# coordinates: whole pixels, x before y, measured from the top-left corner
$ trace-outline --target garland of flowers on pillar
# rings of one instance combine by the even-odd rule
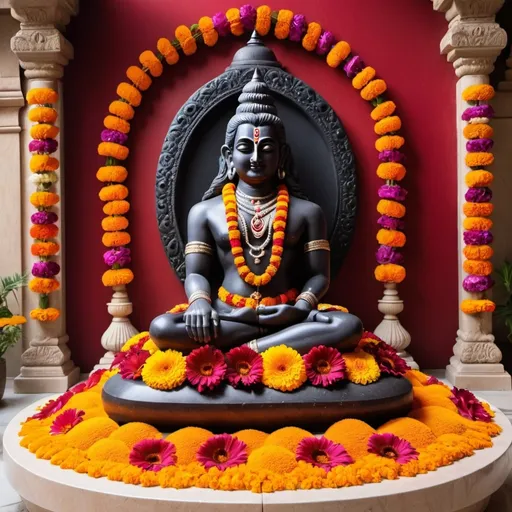
[[[462,93],[462,97],[469,105],[462,114],[462,120],[467,122],[463,132],[465,138],[467,139],[465,164],[471,169],[466,176],[466,182],[468,189],[465,195],[466,201],[463,206],[463,212],[466,217],[463,221],[465,246],[463,252],[466,259],[463,264],[463,270],[468,274],[463,281],[463,287],[466,292],[473,294],[477,298],[462,300],[461,309],[464,313],[471,314],[494,311],[495,305],[492,301],[485,298],[485,292],[491,288],[494,284],[490,275],[494,269],[490,260],[493,254],[493,250],[490,245],[494,239],[491,232],[492,222],[489,218],[493,211],[493,207],[491,203],[492,193],[489,186],[493,180],[493,175],[485,168],[493,163],[494,157],[490,151],[493,146],[493,130],[489,123],[494,114],[492,107],[484,103],[494,97],[494,90],[492,86],[484,84],[468,86]]]
[[[262,37],[273,31],[277,39],[301,43],[304,49],[324,57],[330,67],[343,69],[362,98],[373,106],[371,117],[376,123],[374,129],[378,137],[375,146],[379,154],[378,176],[386,182],[378,191],[380,200],[376,208],[380,214],[377,240],[380,245],[376,255],[378,264],[375,270],[376,280],[386,283],[400,283],[406,274],[400,249],[405,243],[403,218],[405,214],[404,200],[407,192],[397,183],[405,177],[404,157],[400,150],[405,139],[397,134],[401,127],[401,119],[395,115],[396,104],[385,98],[387,86],[384,80],[378,78],[375,69],[365,65],[360,56],[354,53],[346,41],[337,41],[333,33],[325,30],[316,22],[307,22],[305,16],[283,9],[274,12],[268,5],[259,6],[243,5],[240,9],[232,8],[209,17],[203,17],[189,28],[181,24],[175,31],[175,40],[159,38],[156,52],[147,49],[139,57],[140,66],[130,66],[125,74],[129,80],[118,85],[117,92],[118,98],[109,105],[109,113],[105,118],[98,154],[106,158],[105,165],[98,170],[97,178],[104,184],[98,196],[105,204],[103,210],[106,215],[101,224],[104,230],[103,243],[108,249],[104,254],[104,262],[111,268],[103,274],[102,281],[105,286],[127,285],[135,277],[127,266],[132,258],[128,246],[132,239],[127,231],[129,223],[125,215],[129,211],[128,188],[123,184],[128,176],[127,168],[122,165],[130,153],[126,146],[131,121],[142,99],[142,93],[152,85],[153,79],[163,74],[163,61],[170,65],[178,63],[181,53],[188,57],[196,52],[200,43],[212,48],[220,38],[230,34],[240,36],[255,29]]]
[[[58,94],[55,90],[48,88],[34,88],[29,90],[26,97],[28,104],[32,106],[28,112],[28,119],[34,123],[31,128],[30,134],[33,140],[29,142],[29,150],[32,154],[30,162],[30,169],[32,173],[30,181],[38,188],[30,197],[30,202],[38,210],[31,217],[32,224],[29,235],[34,239],[31,249],[32,254],[40,259],[33,264],[32,271],[33,278],[29,283],[30,290],[39,294],[39,307],[30,312],[31,318],[42,322],[56,321],[60,314],[59,310],[50,306],[49,294],[59,289],[60,284],[55,277],[60,273],[60,267],[58,263],[50,259],[60,251],[60,246],[55,240],[60,230],[56,224],[58,216],[51,208],[60,202],[59,196],[52,189],[59,179],[56,172],[59,167],[59,160],[49,155],[57,151],[58,143],[56,139],[60,129],[54,125],[57,119],[57,111],[53,106],[58,100]]]

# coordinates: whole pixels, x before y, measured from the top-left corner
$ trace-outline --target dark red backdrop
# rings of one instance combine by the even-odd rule
[[[455,76],[451,65],[439,53],[439,42],[447,27],[443,16],[432,11],[429,0],[365,0],[288,1],[272,8],[286,7],[320,23],[348,42],[386,81],[402,117],[408,152],[408,174],[403,186],[408,187],[406,264],[409,278],[398,288],[406,306],[400,319],[412,335],[411,352],[423,367],[443,367],[449,359],[457,327],[457,262],[454,91]],[[82,2],[80,15],[69,26],[68,37],[75,47],[75,58],[65,70],[66,161],[67,327],[74,361],[86,372],[98,361],[103,352],[99,341],[110,320],[105,306],[112,292],[102,286],[102,204],[97,196],[100,186],[94,175],[102,160],[95,154],[103,119],[128,66],[138,62],[138,56],[144,49],[154,49],[159,36],[172,37],[176,25],[195,23],[199,18],[233,6],[229,0],[177,2],[162,0],[90,0]],[[139,330],[146,330],[152,317],[184,298],[182,288],[166,260],[157,229],[154,196],[155,173],[163,139],[177,110],[194,91],[227,68],[234,51],[246,41],[245,37],[210,49],[202,48],[199,53],[168,70],[144,96],[143,104],[137,111],[130,138],[129,177],[133,266],[136,278],[128,290],[135,309],[131,320]],[[376,227],[377,188],[375,138],[369,107],[352,88],[348,80],[328,67],[324,61],[298,47],[270,39],[268,43],[291,72],[305,81],[330,102],[344,124],[356,155],[359,175],[359,211],[356,237],[342,272],[334,278],[327,300],[345,305],[364,320],[366,328],[374,328],[381,318],[376,305],[384,290],[373,278]]]

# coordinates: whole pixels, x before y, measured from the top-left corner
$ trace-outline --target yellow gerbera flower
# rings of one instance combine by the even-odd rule
[[[122,346],[121,351],[124,352],[128,351],[131,347],[137,344],[142,338],[146,338],[146,336],[149,340],[149,333],[148,331],[144,331],[133,336]],[[146,349],[144,350],[148,350],[150,349]]]
[[[348,378],[351,382],[365,385],[377,381],[380,376],[380,372],[379,367],[373,356],[365,352],[356,352],[352,353],[347,353],[342,355],[346,363],[346,367]]]
[[[186,374],[186,361],[184,356],[179,352],[171,350],[164,351],[157,351],[147,359],[142,372],[142,380],[150,387],[162,390],[170,390],[175,388],[184,382]]]
[[[307,379],[305,365],[301,356],[298,352],[291,348],[283,345],[267,349],[262,355],[263,359],[263,383],[268,387],[282,391],[291,391],[301,386]]]

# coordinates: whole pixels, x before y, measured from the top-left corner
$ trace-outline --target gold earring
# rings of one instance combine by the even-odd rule
[[[286,175],[286,171],[284,169],[280,168],[278,170],[278,177],[280,180],[284,180]]]
[[[232,181],[236,174],[236,170],[233,164],[232,164],[229,169],[227,173],[227,176],[230,181]]]

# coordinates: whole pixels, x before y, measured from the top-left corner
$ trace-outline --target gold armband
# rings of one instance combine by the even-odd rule
[[[188,302],[190,306],[194,301],[201,299],[205,300],[209,303],[211,304],[211,299],[209,294],[203,291],[199,290],[200,291],[193,292],[190,296]]]
[[[203,242],[198,241],[194,241],[186,244],[185,251],[185,255],[197,253],[206,254],[210,256],[214,255],[212,247],[208,244]]]
[[[318,250],[323,250],[330,251],[330,245],[328,240],[314,240],[309,242],[304,245],[304,251],[305,253]]]
[[[312,309],[316,309],[318,304],[318,299],[312,292],[306,291],[300,294],[297,298],[295,302],[297,303],[299,300],[303,300],[307,302],[311,305]]]

